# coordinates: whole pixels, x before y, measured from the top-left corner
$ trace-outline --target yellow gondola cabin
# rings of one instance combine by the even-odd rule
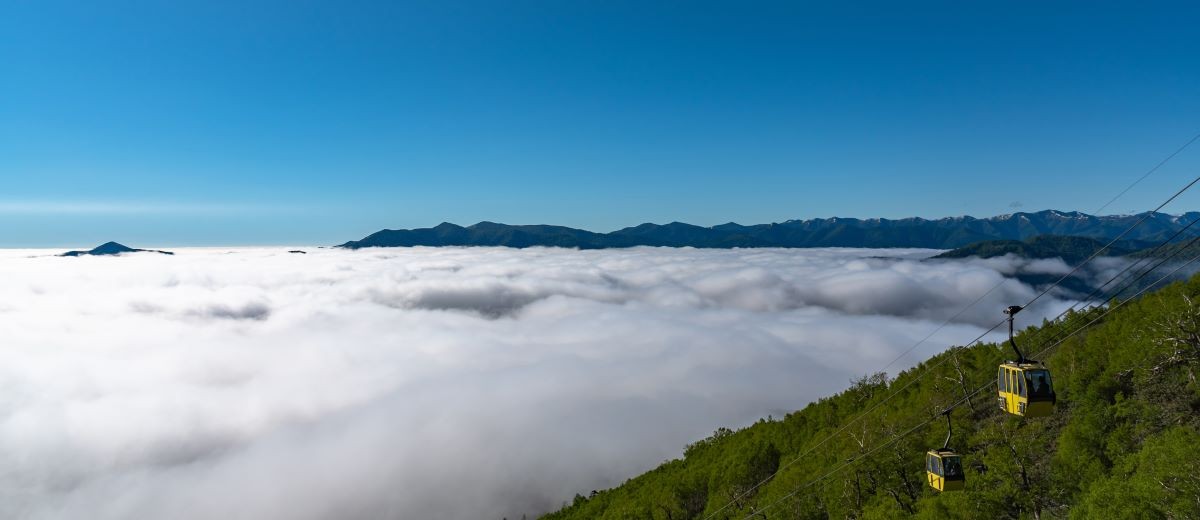
[[[1050,415],[1053,411],[1056,399],[1049,371],[1039,363],[1024,363],[1011,362],[1002,364],[999,368],[997,381],[999,405],[1001,409],[1011,414],[1028,417],[1041,417]]]
[[[1027,417],[1041,417],[1050,415],[1057,400],[1049,370],[1039,362],[1025,358],[1015,342],[1013,321],[1016,313],[1023,309],[1019,306],[1012,306],[1003,311],[1008,315],[1009,331],[1009,342],[1017,356],[1017,360],[1004,363],[999,366],[997,378],[998,404],[1002,410],[1010,414]]]
[[[949,448],[952,432],[951,413],[954,408],[950,407],[942,412],[947,422],[947,434],[942,448],[929,450],[926,455],[926,463],[927,483],[938,492],[963,490],[965,486],[965,478],[960,456]]]
[[[960,456],[951,450],[935,450],[927,451],[927,479],[930,486],[939,491],[957,491],[965,488],[965,478]]]

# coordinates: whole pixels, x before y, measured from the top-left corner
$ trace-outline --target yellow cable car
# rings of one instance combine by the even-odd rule
[[[926,455],[926,465],[927,481],[930,486],[939,492],[964,490],[965,484],[965,476],[960,456],[948,447],[952,431],[950,423],[950,409],[943,412],[947,419],[948,430],[946,440],[942,448],[929,450]]]
[[[1056,396],[1053,386],[1050,372],[1042,363],[1024,358],[1013,338],[1013,316],[1023,308],[1019,306],[1011,306],[1003,312],[1008,315],[1010,343],[1017,355],[1017,360],[999,365],[997,378],[998,402],[1001,409],[1010,414],[1028,417],[1039,417],[1051,415],[1056,401]]]
[[[1053,390],[1049,371],[1039,363],[1023,363],[1009,362],[1001,365],[998,372],[998,398],[1000,407],[1009,414],[1028,417],[1041,417],[1051,415],[1057,398]]]
[[[927,454],[927,477],[929,485],[938,491],[956,491],[963,490],[965,486],[965,479],[960,456],[951,450],[929,450]]]

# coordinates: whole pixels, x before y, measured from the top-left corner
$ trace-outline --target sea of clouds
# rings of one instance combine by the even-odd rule
[[[517,518],[554,509],[575,494],[612,486],[681,454],[683,447],[722,426],[739,427],[771,414],[778,416],[846,387],[852,378],[879,370],[988,290],[1000,286],[888,370],[893,374],[952,344],[963,344],[1003,318],[1001,308],[1033,298],[1036,290],[1004,275],[1068,272],[1062,261],[1014,259],[921,261],[936,251],[907,249],[711,250],[648,248],[594,251],[489,248],[311,249],[304,255],[273,249],[178,249],[175,256],[142,253],[117,257],[59,258],[46,251],[0,250],[0,518],[326,519]],[[1053,294],[1020,318],[1035,324],[1075,302]]]

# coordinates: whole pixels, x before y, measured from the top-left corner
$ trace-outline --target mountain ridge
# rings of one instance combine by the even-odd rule
[[[1021,212],[982,218],[963,216],[930,219],[911,217],[901,219],[836,217],[786,221],[778,223],[743,225],[732,222],[707,227],[679,222],[664,224],[645,223],[604,233],[556,225],[511,225],[485,221],[466,227],[446,222],[430,228],[380,230],[361,239],[340,244],[341,248],[434,246],[502,246],[518,248],[541,246],[586,249],[620,248],[637,246],[723,248],[781,247],[786,248],[824,247],[869,247],[874,248],[907,247],[953,249],[988,240],[1026,240],[1043,234],[1109,240],[1116,238],[1144,217],[1145,221],[1122,239],[1133,241],[1160,241],[1200,217],[1200,212],[1189,212],[1179,215],[1151,212],[1129,215],[1096,216],[1074,211],[1043,210],[1035,213]],[[1200,235],[1200,230],[1189,230],[1184,237]]]

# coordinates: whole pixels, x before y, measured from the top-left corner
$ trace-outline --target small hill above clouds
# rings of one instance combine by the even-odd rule
[[[1155,258],[1182,261],[1200,254],[1200,245],[1191,244],[1192,238],[1182,242],[1176,242],[1157,250],[1161,242],[1143,241],[1119,241],[1110,246],[1104,247],[1112,240],[1102,241],[1085,237],[1044,235],[1024,240],[993,240],[979,242],[939,254],[928,259],[934,261],[940,259],[991,258],[1009,255],[1025,259],[1044,259],[1059,258],[1069,266],[1079,265],[1097,252],[1106,257],[1124,257],[1133,261],[1144,258]],[[1074,297],[1083,297],[1097,289],[1095,285],[1101,281],[1086,273],[1076,273],[1064,280],[1060,280],[1060,274],[1018,272],[1013,276],[1020,281],[1038,289],[1052,283],[1059,283],[1061,288],[1074,292]],[[1130,291],[1140,290],[1145,285],[1135,285]]]
[[[1181,236],[1159,250],[1162,241],[1139,240],[1119,241],[1105,248],[1109,241],[1103,241],[1085,237],[1043,235],[1021,241],[1015,240],[991,240],[978,242],[942,253],[930,258],[937,259],[949,259],[973,257],[990,258],[1012,254],[1019,257],[1032,259],[1059,258],[1072,265],[1079,263],[1103,249],[1101,256],[1139,258],[1177,258],[1181,260],[1200,254],[1200,244],[1191,243],[1194,236]]]
[[[1069,264],[1074,265],[1088,258],[1103,249],[1103,256],[1122,256],[1143,248],[1141,243],[1118,243],[1106,248],[1107,243],[1093,238],[1073,236],[1042,235],[1023,240],[992,240],[978,242],[937,255],[932,258],[965,258],[970,257],[989,258],[1011,254],[1021,257],[1034,259],[1049,258],[1061,258]]]
[[[1181,260],[1187,259],[1195,256],[1200,253],[1200,244],[1193,243],[1189,240],[1185,242],[1177,241],[1168,245],[1157,251],[1149,248],[1132,253],[1129,256],[1133,258],[1145,258],[1149,257],[1166,258],[1175,258]]]
[[[1134,246],[1147,241],[1162,240],[1200,216],[1200,212],[1191,212],[1181,216],[1158,213],[1131,215],[1094,216],[1082,213],[1047,210],[1033,213],[1016,213],[986,218],[963,216],[931,220],[917,217],[893,220],[889,219],[825,218],[752,225],[729,223],[707,227],[678,222],[663,224],[647,223],[607,233],[599,233],[562,226],[544,225],[513,225],[483,222],[467,227],[444,223],[432,228],[381,230],[362,239],[341,244],[342,248],[432,246],[503,246],[519,248],[537,246],[595,249],[641,246],[691,247],[704,248],[765,247],[801,248],[808,247],[861,247],[874,248],[897,247],[952,249],[983,241],[996,240],[1023,241],[1039,236],[1084,237],[1108,243],[1145,216],[1145,221],[1124,237]],[[1181,238],[1196,236],[1200,230],[1189,229]],[[1085,245],[1081,242],[1066,244],[1073,248]]]
[[[90,256],[113,256],[128,253],[148,252],[169,255],[175,254],[167,251],[155,250],[137,249],[129,247],[119,243],[110,241],[90,250],[84,251],[68,251],[58,256],[67,257]]]

